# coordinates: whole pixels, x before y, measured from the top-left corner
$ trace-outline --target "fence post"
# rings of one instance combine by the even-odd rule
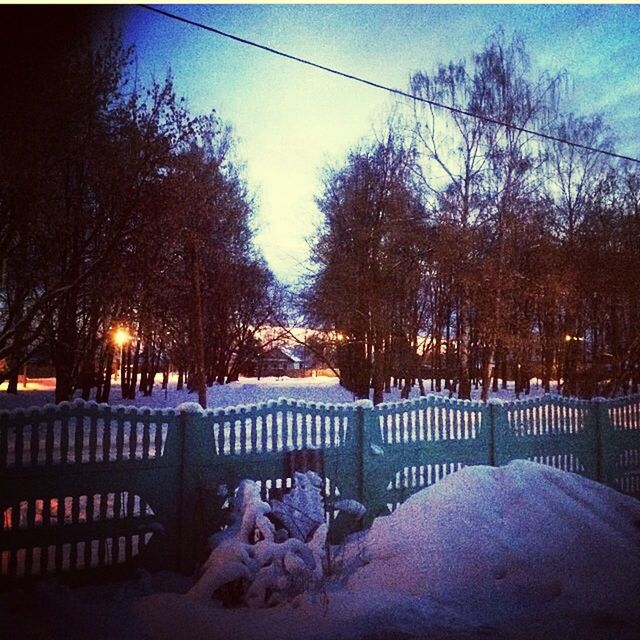
[[[360,472],[359,483],[359,500],[367,509],[364,519],[364,526],[370,526],[375,518],[385,512],[386,506],[385,494],[386,490],[387,473],[385,473],[385,455],[377,413],[375,408],[369,400],[363,400],[358,403],[358,453]]]
[[[335,501],[345,499],[353,499],[365,505],[363,491],[363,459],[362,454],[365,428],[364,423],[364,408],[371,402],[362,400],[343,408],[337,409],[339,416],[348,415],[347,426],[344,443],[335,449],[334,454],[326,456],[324,462],[324,472],[331,482],[339,488],[339,496],[335,496],[332,491],[325,499],[329,512],[333,513]],[[354,531],[354,523],[352,518],[341,512],[331,522],[329,532],[329,540],[331,544],[341,544],[347,535]]]
[[[364,503],[365,498],[364,493],[364,460],[363,456],[365,437],[365,410],[369,410],[371,405],[370,401],[366,400],[356,402],[355,413],[355,443],[354,441],[356,463],[355,484],[356,498],[360,503]]]
[[[594,419],[593,422],[595,431],[594,436],[594,445],[596,452],[596,480],[604,484],[612,486],[615,475],[615,459],[611,459],[611,451],[610,440],[612,436],[611,422],[609,416],[608,403],[606,399],[602,397],[593,397],[592,402]]]
[[[348,424],[345,436],[344,446],[338,449],[339,454],[331,464],[332,457],[325,459],[325,472],[329,474],[333,482],[340,487],[340,498],[351,498],[361,502],[363,498],[362,491],[362,475],[363,471],[362,454],[362,444],[364,429],[362,400],[347,408]]]
[[[603,473],[602,460],[602,451],[601,432],[603,424],[603,417],[601,414],[601,404],[604,398],[594,397],[589,400],[588,407],[584,422],[585,438],[584,450],[578,453],[585,468],[585,476],[596,481],[601,482]]]
[[[179,445],[178,502],[177,508],[178,514],[178,551],[177,558],[178,570],[183,573],[193,573],[202,550],[202,534],[198,520],[198,500],[202,487],[201,469],[203,458],[207,453],[212,454],[214,450],[207,441],[206,416],[198,403],[186,402],[178,406]]]
[[[508,410],[503,401],[497,398],[490,398],[488,401],[488,431],[487,435],[488,457],[488,464],[492,466],[498,466],[510,462],[509,441],[509,435]]]

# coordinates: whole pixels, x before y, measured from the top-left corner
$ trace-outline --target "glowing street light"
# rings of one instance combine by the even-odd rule
[[[113,334],[113,340],[116,345],[122,349],[126,343],[130,341],[131,337],[127,329],[122,327],[118,327]]]
[[[127,329],[123,327],[118,327],[113,333],[112,338],[115,345],[120,348],[120,367],[116,368],[115,380],[119,379],[118,378],[118,368],[122,368],[124,363],[124,348],[126,344],[130,341],[132,337],[129,333]]]

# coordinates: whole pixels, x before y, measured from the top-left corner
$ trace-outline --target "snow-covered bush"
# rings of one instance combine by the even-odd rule
[[[288,531],[289,535],[306,542],[315,531],[325,520],[324,500],[322,494],[322,480],[313,470],[305,473],[294,472],[294,485],[291,491],[283,496],[282,501],[275,499],[271,499],[272,516]]]
[[[293,489],[280,500],[272,500],[270,505],[261,499],[258,484],[248,479],[240,483],[233,504],[232,523],[228,528],[212,537],[213,550],[203,567],[201,577],[189,592],[190,597],[202,600],[219,599],[226,603],[241,604],[254,608],[270,607],[292,599],[304,591],[313,591],[320,586],[326,571],[327,551],[327,528],[322,491],[322,480],[315,472],[295,473]],[[346,501],[344,507],[361,515],[365,507],[354,501]]]

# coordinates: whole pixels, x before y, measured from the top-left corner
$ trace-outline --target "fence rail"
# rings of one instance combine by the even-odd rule
[[[373,406],[367,401],[338,405],[279,400],[255,406],[203,411],[190,402],[176,409],[159,410],[117,407],[80,402],[0,413],[0,504],[4,523],[0,535],[0,585],[52,573],[64,573],[96,579],[138,566],[192,571],[206,552],[206,537],[225,526],[228,502],[242,478],[258,480],[264,499],[290,488],[294,471],[312,469],[324,477],[329,521],[334,524],[333,502],[342,498],[354,498],[366,505],[368,519],[389,513],[413,493],[470,464],[502,465],[514,459],[529,459],[583,475],[640,498],[640,395],[614,400],[585,401],[549,396],[522,401],[481,403],[429,396],[415,400]]]

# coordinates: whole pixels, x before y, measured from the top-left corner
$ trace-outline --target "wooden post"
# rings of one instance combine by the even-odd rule
[[[212,472],[211,458],[216,456],[215,442],[210,419],[197,403],[188,402],[179,405],[179,433],[180,441],[179,482],[178,567],[182,573],[192,573],[206,550],[206,537],[213,532],[207,530],[204,515],[207,506],[202,503],[203,496],[210,485],[216,484]]]
[[[593,445],[596,451],[596,462],[595,479],[601,483],[613,486],[615,477],[615,468],[616,458],[612,440],[613,436],[611,422],[609,418],[609,409],[607,399],[600,397],[594,397],[591,401],[590,413],[593,415],[592,426],[594,433]]]
[[[177,542],[178,546],[177,561],[179,571],[187,574],[192,572],[195,564],[194,551],[194,503],[193,499],[196,488],[192,486],[193,473],[191,468],[192,458],[190,447],[192,439],[191,435],[195,427],[194,422],[199,413],[196,403],[185,403],[179,406],[179,415],[177,436],[179,453],[178,492],[178,523]]]
[[[594,397],[589,403],[584,424],[586,440],[585,447],[585,454],[583,463],[585,466],[585,475],[591,479],[600,482],[604,482],[603,453],[602,429],[604,425],[605,420],[608,420],[604,398]]]
[[[332,481],[339,484],[341,498],[355,499],[362,502],[363,495],[362,472],[363,468],[361,451],[362,451],[363,424],[362,407],[358,406],[350,406],[345,409],[348,419],[348,424],[343,445],[338,450],[340,454],[333,459],[331,470],[325,464],[325,469],[332,477]]]
[[[508,409],[501,400],[494,398],[490,398],[487,403],[488,407],[487,433],[488,441],[488,463],[492,466],[500,466],[507,463],[516,457],[510,442],[511,437],[508,420]]]
[[[495,430],[496,414],[502,407],[491,398],[483,409],[482,416],[482,424],[486,425],[487,435],[486,433],[487,453],[487,464],[491,466],[496,466],[495,447]]]
[[[385,468],[386,464],[385,454],[379,426],[379,413],[369,400],[358,401],[357,413],[358,419],[358,450],[360,474],[358,499],[367,509],[364,519],[364,526],[370,526],[374,519],[385,512],[386,508],[385,492],[388,472]]]

